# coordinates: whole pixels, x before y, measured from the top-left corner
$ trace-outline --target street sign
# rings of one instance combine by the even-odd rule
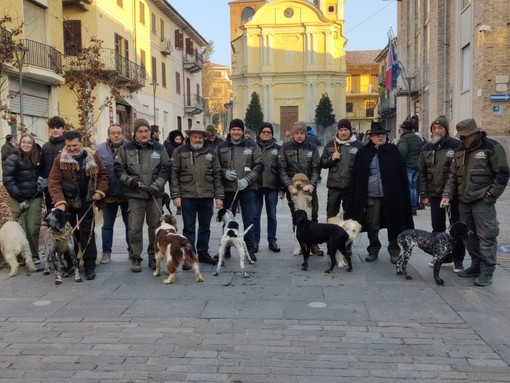
[[[506,101],[510,101],[510,94],[491,94],[490,96],[490,100],[491,102]]]
[[[495,116],[499,116],[503,115],[503,107],[499,105],[495,105],[497,106],[492,106],[492,114]]]

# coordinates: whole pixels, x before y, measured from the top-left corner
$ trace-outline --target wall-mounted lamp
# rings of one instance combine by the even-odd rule
[[[480,25],[478,29],[478,32],[486,32],[491,30],[491,27],[488,25]]]

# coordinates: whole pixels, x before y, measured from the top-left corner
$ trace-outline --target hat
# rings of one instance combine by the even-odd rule
[[[207,131],[212,135],[217,134],[217,132],[216,128],[212,125],[208,125],[206,128]]]
[[[471,118],[470,119],[466,119],[459,122],[456,126],[458,136],[467,136],[477,132],[482,131],[481,130],[477,125],[475,120]]]
[[[440,125],[445,128],[445,129],[448,134],[449,130],[449,125],[447,120],[445,116],[443,115],[441,115],[435,119],[431,124],[430,129],[431,132],[434,125]]]
[[[338,129],[342,128],[346,128],[350,131],[352,132],[352,127],[351,122],[347,119],[341,119],[338,123],[337,125]]]
[[[241,119],[233,119],[230,123],[229,127],[229,131],[234,127],[240,128],[244,131],[245,128],[244,123]]]
[[[307,126],[304,122],[300,121],[296,122],[295,122],[293,126],[293,132],[298,132],[307,133]]]
[[[137,129],[142,126],[145,126],[150,129],[150,125],[147,120],[142,118],[139,118],[135,120],[133,126],[133,133],[136,133]]]
[[[368,136],[369,135],[376,134],[382,134],[390,132],[390,130],[387,130],[382,126],[380,122],[374,121],[371,123],[371,127],[369,131],[367,131]]]
[[[400,128],[405,129],[413,130],[416,128],[416,124],[415,123],[412,119],[408,117],[401,125]]]
[[[272,124],[267,122],[263,122],[265,123],[262,123],[259,129],[258,134],[260,137],[260,132],[265,128],[266,128],[270,129],[272,134],[274,135],[274,129]]]
[[[185,129],[185,134],[189,137],[191,133],[198,133],[203,134],[204,138],[208,138],[210,134],[208,130],[206,130],[201,126],[203,125],[196,125],[190,129],[186,130]]]

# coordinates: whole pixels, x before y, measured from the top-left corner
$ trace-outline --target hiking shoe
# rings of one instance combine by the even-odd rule
[[[269,250],[271,250],[273,252],[280,252],[281,250],[279,246],[278,247],[277,243],[270,243],[269,246]]]
[[[39,265],[41,262],[39,256],[33,256],[32,258],[34,265]]]
[[[465,269],[458,272],[457,275],[461,277],[467,278],[471,278],[478,277],[480,274],[480,269],[476,267],[471,266],[467,269]]]
[[[132,258],[131,261],[132,264],[131,269],[132,272],[141,272],[142,270],[141,262],[141,258]]]
[[[156,262],[155,258],[149,258],[148,263],[148,267],[152,269],[152,270],[156,270]]]
[[[192,266],[186,263],[183,263],[182,268],[182,270],[187,271],[192,269]]]
[[[445,267],[454,266],[454,263],[452,262],[446,262],[441,264],[441,267]],[[433,267],[434,265],[433,261],[430,261],[428,264],[429,267]]]
[[[249,257],[250,257],[252,261],[256,262],[257,261],[257,257],[256,256],[253,252],[249,252]]]
[[[199,254],[198,257],[199,262],[202,263],[208,264],[215,265],[219,262],[216,260],[207,253],[203,253],[205,254]],[[226,258],[226,253],[225,256]]]
[[[492,275],[487,273],[481,273],[479,277],[475,279],[474,284],[474,285],[479,286],[483,286],[481,287],[488,286],[492,281]]]
[[[378,255],[376,254],[369,254],[365,259],[366,262],[372,262],[378,259]]]
[[[110,263],[111,257],[111,253],[109,253],[105,252],[104,254],[103,252],[100,262],[102,264],[106,264]]]
[[[96,276],[96,274],[94,270],[89,270],[87,271],[86,269],[85,274],[85,279],[88,280],[94,280]]]
[[[454,271],[456,273],[460,272],[460,271],[464,270],[463,264],[461,263],[456,263],[454,266],[453,272]]]

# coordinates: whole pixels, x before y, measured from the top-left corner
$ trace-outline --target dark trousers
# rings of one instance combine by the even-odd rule
[[[95,270],[97,255],[97,250],[94,229],[94,209],[89,207],[92,205],[92,201],[84,202],[82,200],[82,208],[77,209],[70,208],[69,213],[71,214],[70,223],[73,228],[75,227],[77,222],[81,220],[78,227],[79,231],[74,232],[75,237],[83,253],[83,260],[85,272],[91,272]],[[70,264],[68,259],[66,259],[69,268]],[[76,255],[78,254],[76,250]]]
[[[326,214],[327,212],[327,218],[337,217],[340,211],[340,206],[342,205],[343,211],[348,204],[348,199],[349,189],[333,188],[328,188],[327,201]]]
[[[369,240],[369,245],[367,248],[368,253],[372,255],[378,255],[381,248],[381,243],[378,236],[380,230],[383,213],[383,198],[376,198],[368,197],[367,201],[366,216],[366,229]],[[397,242],[397,238],[390,238],[388,234],[388,251],[391,257],[398,257],[400,254],[400,248]]]
[[[431,211],[431,220],[433,232],[444,232],[446,229],[446,221],[448,217],[449,226],[459,220],[459,207],[458,200],[455,199],[450,201],[450,213],[449,215],[446,209],[440,207],[441,197],[430,197],[429,200]],[[456,264],[462,264],[465,256],[465,249],[464,242],[461,238],[454,241],[452,253],[445,258],[444,262],[450,262],[452,261]]]
[[[195,253],[199,255],[208,254],[210,235],[210,225],[213,214],[213,210],[214,200],[211,198],[181,198],[181,207],[183,222],[183,234],[189,241]],[[196,222],[198,218],[198,235],[197,237]]]

